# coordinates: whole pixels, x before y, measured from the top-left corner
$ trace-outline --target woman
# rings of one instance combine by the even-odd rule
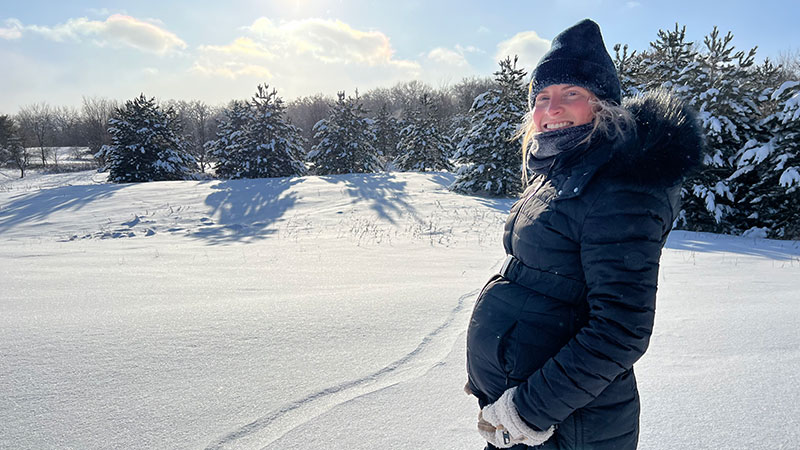
[[[632,366],[647,349],[653,324],[660,253],[677,213],[681,180],[701,161],[702,139],[693,114],[678,100],[664,91],[642,96],[620,105],[620,83],[596,23],[585,20],[559,34],[533,72],[529,89],[531,110],[523,127],[523,158],[531,175],[524,197],[513,206],[505,228],[504,244],[508,257],[500,273],[489,279],[475,306],[467,334],[467,390],[480,400],[479,431],[491,448],[603,449],[635,449],[638,441],[639,400]]]

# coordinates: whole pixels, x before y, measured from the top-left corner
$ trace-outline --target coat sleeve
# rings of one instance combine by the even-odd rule
[[[568,343],[518,388],[514,400],[521,418],[542,430],[562,421],[575,410],[586,405],[598,396],[616,377],[631,368],[647,349],[653,326],[659,262],[661,250],[672,223],[672,209],[666,196],[650,190],[614,185],[605,189],[587,210],[579,236],[581,262],[586,281],[589,312],[588,321]]]

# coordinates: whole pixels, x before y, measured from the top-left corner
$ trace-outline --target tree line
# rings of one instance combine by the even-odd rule
[[[453,86],[435,89],[417,80],[347,96],[343,91],[334,98],[319,94],[284,102],[275,89],[261,84],[250,100],[236,100],[223,107],[212,107],[200,101],[158,101],[143,95],[121,104],[106,99],[84,98],[82,109],[52,108],[43,103],[25,106],[14,116],[0,115],[0,149],[4,161],[24,173],[26,166],[58,166],[58,160],[46,150],[53,146],[85,146],[108,171],[111,182],[186,179],[206,171],[222,178],[250,178],[315,174],[367,173],[388,170],[421,171],[455,171],[456,180],[450,189],[467,194],[509,196],[521,193],[521,147],[515,135],[527,109],[526,72],[516,67],[516,58],[501,60],[493,78],[467,78]],[[647,49],[630,51],[627,45],[614,46],[614,59],[626,97],[657,88],[671,89],[696,109],[706,138],[707,152],[702,169],[685,183],[682,194],[683,206],[675,226],[684,229],[794,239],[800,238],[800,212],[794,207],[800,199],[800,69],[798,55],[784,55],[779,63],[768,60],[755,64],[756,47],[745,51],[734,49],[732,33],[721,34],[716,27],[700,42],[687,41],[685,28],[676,24],[674,29],[660,30]]]

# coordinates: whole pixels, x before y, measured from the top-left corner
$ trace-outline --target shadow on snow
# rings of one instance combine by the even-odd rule
[[[191,232],[188,236],[209,241],[212,244],[253,241],[266,238],[278,231],[269,227],[278,222],[285,213],[295,205],[298,196],[295,192],[283,193],[296,184],[303,182],[303,178],[286,178],[273,178],[230,180],[221,182],[211,187],[216,191],[206,197],[205,204],[211,208],[210,214],[216,218],[215,222],[209,221],[195,231]]]
[[[0,212],[0,233],[9,230],[19,224],[27,222],[45,221],[51,214],[64,210],[78,211],[95,201],[109,197],[122,188],[132,186],[128,184],[100,184],[92,185],[64,186],[55,188],[43,189],[33,194],[28,193],[20,194],[18,199],[10,201]]]
[[[669,249],[708,253],[723,252],[765,257],[771,259],[787,261],[800,259],[800,241],[786,241],[715,234],[711,233],[694,232],[679,230],[675,230],[670,234],[665,247]]]
[[[374,174],[354,174],[319,176],[320,179],[333,184],[345,184],[346,194],[354,198],[353,203],[363,200],[369,200],[365,203],[382,218],[395,225],[395,219],[406,213],[416,216],[416,210],[408,201],[408,196],[406,192],[406,182],[397,180],[393,173],[378,173]]]

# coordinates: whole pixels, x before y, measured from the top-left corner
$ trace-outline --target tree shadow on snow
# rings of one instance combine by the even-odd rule
[[[0,233],[9,230],[22,223],[44,221],[52,214],[61,211],[78,211],[95,201],[109,197],[119,190],[132,185],[128,184],[99,184],[97,185],[87,185],[65,186],[44,189],[32,194],[27,192],[20,194],[0,210]]]
[[[708,253],[715,252],[722,252],[758,256],[781,261],[791,261],[800,259],[800,241],[786,241],[715,234],[711,233],[694,232],[679,230],[675,230],[670,235],[665,245],[667,249]]]
[[[354,198],[353,203],[362,200],[367,200],[366,204],[382,218],[395,225],[395,219],[406,213],[416,216],[416,209],[407,201],[406,182],[397,180],[393,173],[377,173],[375,174],[354,174],[319,176],[323,180],[334,184],[343,183],[346,187],[346,193]]]
[[[206,198],[205,202],[211,209],[211,215],[214,219],[207,218],[201,219],[202,225],[188,236],[209,241],[212,245],[235,242],[249,242],[266,238],[276,233],[278,229],[270,228],[273,224],[280,221],[282,216],[296,204],[297,194],[293,192],[284,193],[294,185],[303,182],[302,178],[274,178],[231,180],[220,182],[212,187],[215,191]]]

